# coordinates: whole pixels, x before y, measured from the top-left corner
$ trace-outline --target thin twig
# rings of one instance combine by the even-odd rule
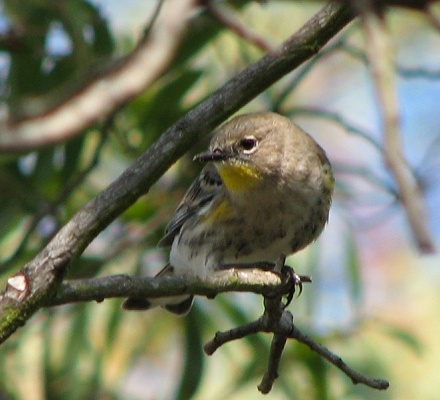
[[[312,116],[318,119],[324,119],[335,123],[341,126],[346,132],[357,136],[361,138],[371,145],[376,150],[381,154],[383,154],[383,148],[381,144],[375,139],[371,133],[356,126],[351,123],[341,114],[320,108],[310,107],[296,107],[285,111],[291,115],[301,115]]]
[[[435,10],[436,4],[435,6],[435,2],[433,2],[426,5],[425,12],[427,15],[430,22],[435,29],[440,32],[440,18],[437,14]]]
[[[275,51],[276,47],[268,42],[265,37],[253,31],[244,25],[229,12],[225,6],[218,5],[214,6],[212,0],[205,0],[204,3],[209,13],[223,25],[240,37],[247,41],[256,47],[267,53],[271,53]]]
[[[140,42],[147,40],[149,36],[152,32],[160,13],[162,8],[165,1],[166,0],[158,0],[149,22],[148,23],[145,28],[144,28],[142,37]]]
[[[274,382],[279,376],[278,372],[279,366],[281,359],[282,354],[287,341],[286,336],[282,335],[274,334],[271,344],[267,369],[259,385],[258,384],[258,389],[261,393],[266,394],[270,392],[273,386]]]
[[[382,379],[370,378],[351,368],[337,355],[324,346],[318,343],[304,333],[294,325],[292,314],[288,311],[282,311],[280,316],[279,310],[283,309],[283,303],[274,304],[280,297],[275,297],[271,298],[265,297],[265,310],[263,316],[254,321],[230,330],[223,332],[217,332],[213,339],[204,346],[205,352],[209,355],[213,354],[219,347],[233,340],[240,339],[248,335],[260,332],[268,332],[274,334],[270,351],[267,369],[258,388],[263,393],[268,393],[271,389],[275,380],[278,376],[278,368],[283,350],[287,339],[294,339],[306,345],[312,350],[335,366],[343,372],[351,379],[354,384],[363,384],[375,389],[384,390],[389,387],[388,381]]]
[[[293,323],[289,337],[295,339],[309,347],[309,348],[344,372],[351,379],[354,384],[364,384],[375,389],[384,390],[389,387],[389,382],[383,379],[369,378],[348,366],[342,359],[342,358],[333,353],[326,347],[318,343],[298,329]]]
[[[291,80],[282,90],[271,102],[271,109],[276,112],[284,113],[283,105],[305,78],[313,69],[316,65],[320,65],[321,60],[332,55],[344,45],[346,39],[352,32],[354,26],[352,25],[344,30],[339,39],[330,44],[314,57],[302,66]]]
[[[403,78],[410,79],[414,79],[416,78],[430,80],[440,80],[440,71],[435,69],[430,69],[418,67],[406,67],[402,65],[396,65],[394,68],[396,74]],[[339,48],[349,55],[362,63],[366,65],[368,64],[368,59],[364,51],[352,44],[346,42]]]
[[[384,137],[384,149],[385,159],[390,171],[393,175],[397,185],[401,202],[404,209],[414,237],[420,251],[428,253],[435,251],[435,247],[429,227],[424,201],[416,178],[412,172],[403,154],[399,126],[399,109],[396,88],[393,57],[393,50],[389,33],[383,16],[367,9],[362,14],[362,24],[367,44],[367,55],[374,79],[378,99],[380,103],[382,112]]]
[[[218,348],[227,343],[233,340],[240,339],[251,334],[261,332],[262,327],[260,319],[246,324],[236,328],[223,332],[217,332],[212,340],[204,345],[204,350],[207,355],[212,355]]]

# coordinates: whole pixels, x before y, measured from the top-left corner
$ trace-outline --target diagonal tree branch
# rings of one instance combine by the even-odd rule
[[[264,90],[315,54],[354,17],[347,6],[332,2],[325,6],[296,33],[282,44],[277,51],[264,57],[244,70],[228,82],[211,96],[188,113],[171,127],[112,184],[82,209],[58,232],[47,246],[15,276],[10,278],[5,292],[0,295],[0,343],[5,340],[35,312],[53,298],[71,262],[78,257],[97,234],[101,231],[117,216],[137,200],[166,170],[175,161],[199,138],[211,130]]]
[[[384,390],[388,389],[389,385],[389,382],[383,379],[377,378],[370,378],[351,368],[338,356],[332,352],[326,347],[314,341],[314,340],[304,333],[293,324],[292,323],[291,331],[288,337],[296,340],[306,345],[313,351],[344,372],[352,380],[353,384],[363,384],[375,389]]]

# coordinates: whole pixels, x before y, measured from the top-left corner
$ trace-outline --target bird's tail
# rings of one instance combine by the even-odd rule
[[[179,296],[165,297],[150,299],[139,297],[128,297],[122,304],[122,308],[125,310],[141,311],[148,310],[152,308],[160,306],[164,308],[168,311],[178,315],[186,315],[189,311],[193,303],[194,297],[193,295],[183,295]],[[173,275],[173,267],[168,264],[155,277]]]

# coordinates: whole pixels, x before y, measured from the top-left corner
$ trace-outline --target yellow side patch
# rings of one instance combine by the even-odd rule
[[[218,165],[218,171],[227,190],[232,192],[237,191],[247,190],[258,185],[261,181],[261,175],[253,168],[247,165]]]
[[[331,193],[333,190],[335,185],[335,181],[333,176],[331,172],[328,170],[326,171],[324,171],[324,184],[327,190],[328,189]]]
[[[204,220],[208,222],[218,222],[226,219],[232,216],[231,213],[232,213],[232,209],[230,204],[228,200],[226,199],[225,199],[219,203],[216,208],[212,210],[212,212],[205,216]]]

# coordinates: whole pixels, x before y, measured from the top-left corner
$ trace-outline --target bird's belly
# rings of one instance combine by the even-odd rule
[[[212,246],[209,242],[209,239],[203,239],[202,230],[196,226],[190,235],[180,233],[174,240],[171,248],[169,260],[171,265],[174,269],[175,274],[202,276],[206,274],[207,270],[206,266],[208,250]],[[202,232],[198,232],[199,229]]]
[[[201,222],[190,229],[184,229],[175,239],[172,246],[170,256],[170,263],[174,268],[176,274],[184,274],[204,276],[208,273],[221,268],[224,264],[248,264],[265,262],[276,263],[281,256],[287,256],[309,244],[314,238],[309,227],[309,216],[306,212],[301,214],[295,210],[290,213],[284,213],[282,219],[274,208],[265,218],[246,218],[246,220],[228,220],[220,222],[214,226]],[[271,209],[267,207],[265,211]]]

